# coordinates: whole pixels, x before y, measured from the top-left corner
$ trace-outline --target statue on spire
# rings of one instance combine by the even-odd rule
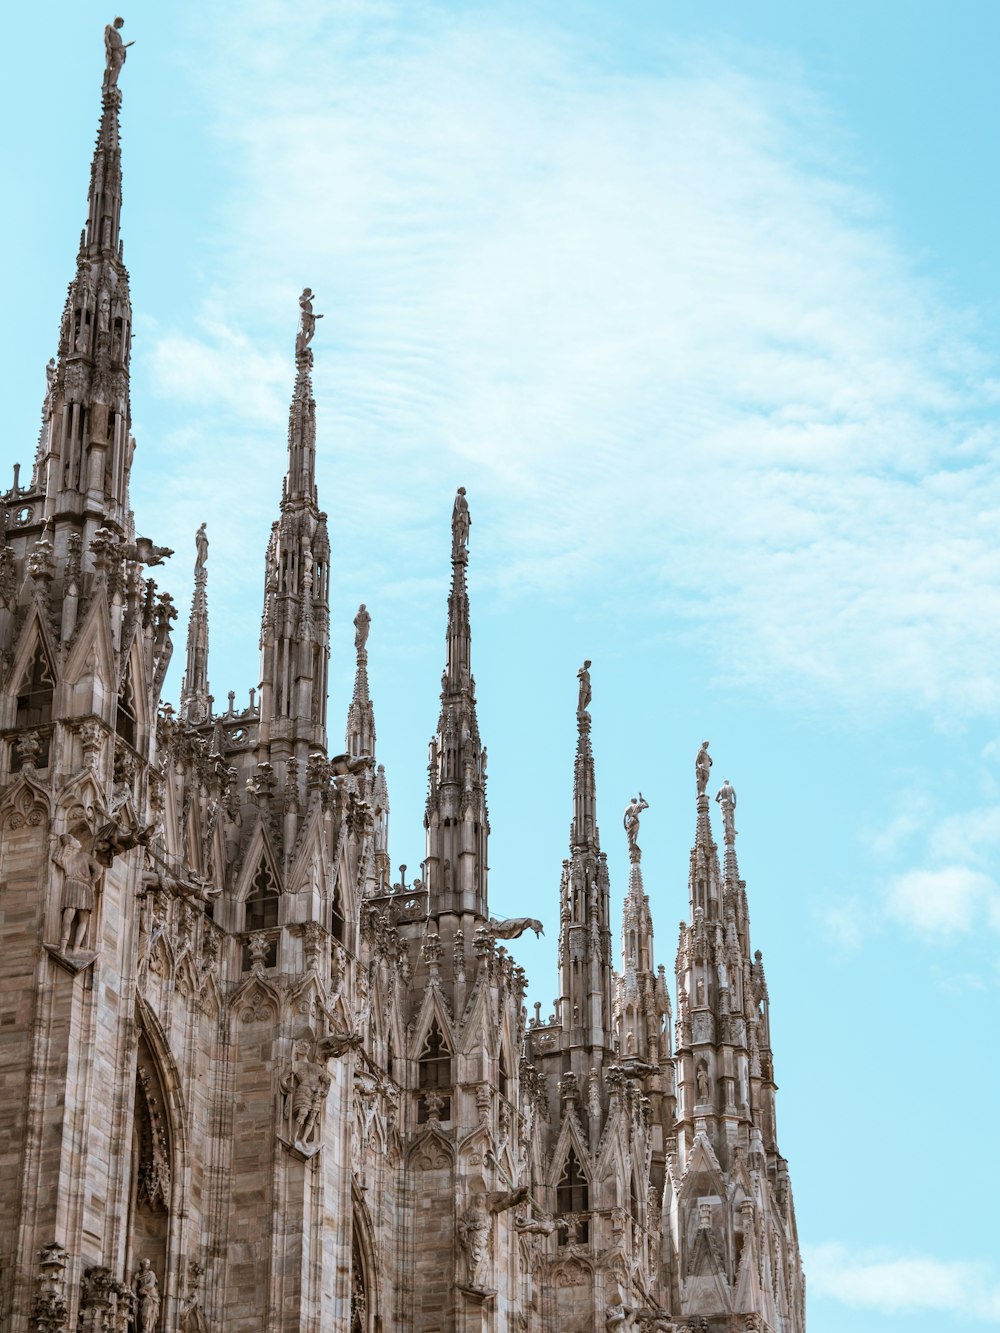
[[[695,766],[697,789],[699,797],[705,794],[713,761],[708,752],[709,741],[704,740],[696,758]]]
[[[453,509],[452,522],[453,544],[452,559],[457,562],[464,562],[467,555],[471,522],[465,487],[458,487]]]
[[[592,699],[592,694],[590,674],[591,660],[587,658],[577,673],[579,683],[578,704],[577,714],[579,719],[586,712]]]
[[[736,803],[736,793],[727,777],[716,795],[716,802],[720,805],[723,817],[724,824],[725,842],[733,843],[736,835],[734,824],[734,814]]]
[[[638,799],[633,796],[624,814],[623,822],[627,837],[630,861],[634,863],[640,861],[641,853],[637,840],[639,829],[641,812],[649,807],[640,790]]]
[[[206,523],[202,522],[198,529],[195,537],[197,554],[194,569],[196,579],[203,573],[207,560],[209,544],[206,529]]]
[[[104,37],[106,56],[106,65],[103,86],[105,92],[116,89],[119,76],[126,59],[127,48],[134,44],[134,41],[123,43],[119,30],[123,27],[124,19],[120,16],[115,18],[113,23],[105,26]]]
[[[367,612],[366,605],[362,603],[353,622],[356,630],[355,641],[356,652],[359,656],[366,651],[366,646],[370,628],[371,618],[370,613]]]
[[[306,287],[299,298],[300,312],[300,323],[296,338],[296,358],[301,357],[304,353],[313,339],[317,320],[324,316],[315,314],[313,308],[314,294],[310,288]]]

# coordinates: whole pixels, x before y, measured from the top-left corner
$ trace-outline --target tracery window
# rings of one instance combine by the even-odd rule
[[[450,1090],[452,1083],[452,1069],[451,1052],[435,1018],[428,1032],[418,1063],[418,1088],[437,1102],[438,1118],[445,1120],[450,1118],[450,1096],[444,1095],[444,1090]],[[418,1119],[424,1123],[428,1118],[428,1096],[424,1095],[420,1101]]]
[[[27,729],[51,723],[54,689],[54,680],[49,662],[40,642],[36,642],[35,650],[30,664],[24,674],[16,700],[15,726]],[[48,762],[48,736],[43,739],[42,749],[35,762],[38,767],[45,767]],[[15,746],[12,757],[12,769],[21,768],[21,761]]]
[[[118,699],[115,727],[116,732],[126,743],[135,748],[136,744],[137,728],[135,700],[131,669],[126,669]]]
[[[262,857],[245,902],[245,917],[244,928],[247,933],[275,930],[279,922],[279,906],[280,896],[267,860]],[[269,941],[267,956],[263,960],[265,967],[275,966],[277,961],[277,938]],[[252,964],[249,945],[245,943],[243,954],[243,967],[246,971]]]
[[[576,1219],[575,1225],[568,1230],[560,1230],[561,1243],[574,1240],[584,1242],[588,1239],[589,1229],[587,1219],[579,1217],[589,1210],[589,1183],[572,1145],[568,1152],[562,1173],[557,1184],[557,1212],[561,1215],[570,1215]]]

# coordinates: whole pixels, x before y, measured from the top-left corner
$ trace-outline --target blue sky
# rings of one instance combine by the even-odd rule
[[[1000,1325],[994,1122],[1000,945],[1000,676],[998,192],[993,168],[1000,88],[994,73],[1000,10],[988,3],[692,4],[439,4],[314,0],[197,6],[184,2],[126,13],[126,36],[137,40],[124,71],[125,243],[136,312],[133,499],[140,531],[179,550],[163,580],[187,609],[197,523],[208,520],[212,682],[218,699],[255,684],[263,551],[280,487],[298,291],[308,282],[325,317],[316,338],[320,492],[334,540],[333,745],[349,704],[355,607],[366,600],[380,753],[390,779],[393,861],[419,864],[424,773],[442,661],[452,492],[463,483],[471,500],[474,666],[490,769],[493,908],[544,917],[548,936],[517,947],[545,1007],[555,989],[556,897],[570,814],[577,665],[592,657],[600,816],[618,907],[628,874],[621,810],[638,787],[650,802],[641,837],[660,960],[671,970],[694,822],[693,758],[703,736],[739,793],[740,858],[771,989],[782,1149],[789,1156],[807,1267],[811,1332],[962,1329]],[[83,209],[98,103],[104,9],[81,1],[48,5],[44,34],[23,7],[6,20],[13,61],[4,84],[8,205],[0,217],[7,255],[7,458],[28,464]]]

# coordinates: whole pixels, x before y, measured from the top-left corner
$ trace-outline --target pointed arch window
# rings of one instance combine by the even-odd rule
[[[498,1059],[498,1089],[501,1096],[507,1099],[508,1095],[509,1079],[505,1054],[503,1046],[501,1042]]]
[[[54,677],[47,657],[40,642],[36,642],[33,657],[23,676],[16,698],[15,725],[18,729],[29,729],[50,724],[52,717],[54,690]],[[42,748],[35,762],[38,767],[47,767],[49,739],[44,736]],[[15,746],[12,755],[12,769],[20,769],[22,760]]]
[[[279,906],[280,898],[274,878],[266,859],[262,857],[245,902],[245,914],[244,929],[247,934],[277,930],[279,922]],[[269,940],[267,953],[263,960],[265,967],[275,966],[277,961],[277,938]],[[246,971],[252,963],[248,942],[243,949],[243,967]]]
[[[131,669],[126,667],[118,699],[115,727],[116,732],[132,749],[136,748],[137,732],[137,720],[134,689]]]
[[[430,1025],[418,1063],[418,1087],[423,1095],[420,1100],[418,1119],[422,1123],[428,1120],[429,1099],[437,1104],[437,1119],[450,1120],[450,1095],[445,1095],[452,1085],[452,1058],[450,1049],[436,1019]]]
[[[333,938],[342,944],[346,944],[346,922],[344,914],[342,900],[339,887],[335,886],[333,890],[330,911],[330,931]]]
[[[557,1184],[557,1212],[561,1215],[573,1217],[575,1223],[568,1228],[560,1230],[561,1243],[574,1241],[586,1242],[589,1236],[589,1226],[586,1217],[580,1217],[589,1211],[589,1182],[572,1145],[567,1154],[562,1174]]]

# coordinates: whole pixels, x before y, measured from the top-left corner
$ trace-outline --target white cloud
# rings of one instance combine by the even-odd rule
[[[786,70],[772,82],[676,49],[654,76],[606,67],[563,32],[435,7],[305,6],[257,3],[224,37],[226,66],[208,71],[216,129],[235,182],[214,225],[225,242],[212,271],[229,319],[204,332],[164,335],[151,350],[160,386],[242,414],[250,430],[272,415],[278,363],[290,358],[295,293],[308,281],[326,316],[316,341],[322,492],[359,524],[376,523],[387,562],[410,565],[415,527],[440,508],[453,478],[495,501],[503,517],[486,536],[485,560],[514,595],[573,586],[615,587],[620,600],[682,616],[714,647],[722,676],[805,697],[920,702],[943,714],[998,705],[1000,456],[993,419],[997,388],[964,320],[912,271],[873,200],[838,160],[838,129]],[[260,364],[251,363],[241,327],[254,328]],[[397,496],[393,525],[384,523],[388,490]],[[372,458],[393,487],[372,485]]]
[[[876,1310],[888,1314],[898,1314],[940,1311],[955,1317],[964,1316],[988,1323],[1000,1323],[1000,1275],[991,1264],[971,1261],[944,1261],[928,1256],[896,1257],[881,1253],[851,1253],[845,1245],[830,1243],[806,1248],[804,1256],[810,1295],[829,1297],[852,1307]]]
[[[894,879],[889,887],[887,910],[890,915],[922,933],[934,936],[963,933],[970,930],[984,911],[994,921],[999,897],[996,882],[987,875],[964,866],[951,866],[934,870],[918,869],[907,872]]]

